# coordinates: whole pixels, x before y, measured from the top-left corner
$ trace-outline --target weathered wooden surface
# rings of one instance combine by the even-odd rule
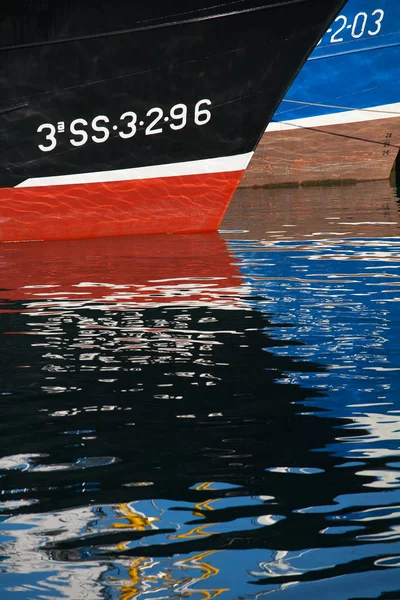
[[[388,178],[398,153],[400,142],[400,117],[355,123],[334,125],[311,129],[303,128],[269,132],[265,133],[240,183],[240,187],[273,186],[278,185],[303,184],[327,181],[355,180],[360,181],[375,180]]]

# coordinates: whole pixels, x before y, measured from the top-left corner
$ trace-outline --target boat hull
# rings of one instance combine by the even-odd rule
[[[153,178],[102,183],[72,184],[60,186],[43,186],[31,188],[16,188],[11,192],[7,189],[0,190],[0,201],[3,222],[1,226],[2,241],[14,241],[68,239],[126,235],[210,231],[217,230],[222,217],[242,175],[242,171]]]
[[[318,0],[270,0],[266,5],[250,0],[228,2],[221,14],[218,7],[206,2],[193,2],[193,10],[179,13],[181,3],[171,4],[169,14],[154,15],[157,5],[150,2],[147,9],[120,1],[102,2],[103,11],[96,12],[87,31],[84,27],[83,7],[75,2],[57,3],[43,14],[36,11],[24,20],[15,38],[2,37],[0,76],[4,101],[0,111],[0,241],[56,239],[149,233],[205,231],[217,228],[257,143],[281,98],[324,28],[343,3],[339,0],[323,3]],[[108,25],[104,17],[108,10],[122,18]],[[129,27],[115,29],[118,22],[128,23]]]
[[[374,0],[350,0],[344,9],[331,25],[296,79],[275,114],[241,183],[244,187],[314,183],[328,181],[356,181],[388,178],[395,162],[400,145],[400,106],[397,82],[400,78],[400,5],[394,0],[382,0],[378,6]]]
[[[241,187],[274,187],[282,185],[315,185],[319,183],[334,182],[350,183],[358,181],[369,181],[389,178],[398,153],[400,142],[400,116],[389,119],[366,120],[300,128],[287,128],[283,126],[267,132],[263,137],[241,181]]]

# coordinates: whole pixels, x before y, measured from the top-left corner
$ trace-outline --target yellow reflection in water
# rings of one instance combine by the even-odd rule
[[[148,517],[142,513],[133,509],[128,503],[122,503],[117,506],[117,510],[126,522],[117,522],[112,524],[112,528],[125,529],[134,529],[137,531],[143,531],[149,528],[152,528],[152,523],[155,521],[160,520],[156,517]]]
[[[154,566],[154,560],[144,557],[138,557],[129,562],[127,573],[129,582],[121,586],[120,600],[133,600],[139,597],[144,589],[148,594],[150,586],[153,592],[157,591],[154,586],[159,585],[164,590],[173,589],[186,597],[196,596],[202,600],[212,600],[224,593],[230,591],[230,588],[202,589],[193,589],[194,585],[207,580],[219,574],[220,570],[205,560],[213,555],[218,551],[206,551],[185,559],[177,561],[174,565],[183,576],[177,577],[172,568],[166,569],[155,575],[148,574],[148,569]],[[125,523],[115,522],[112,527],[120,529],[133,529],[141,531],[154,527],[153,523],[157,518],[149,517],[135,510],[129,504],[125,503],[117,506],[118,514],[123,517]],[[210,534],[203,529],[211,524],[196,527],[185,534],[177,534],[176,538],[190,539]],[[202,513],[196,511],[214,510],[211,505],[212,499],[196,504],[194,515],[201,517]],[[198,569],[202,572],[198,577],[185,577],[184,572],[188,569]],[[205,482],[196,486],[195,490],[204,490],[209,489],[213,482]],[[128,548],[128,542],[123,542],[117,545],[117,549],[122,551]]]

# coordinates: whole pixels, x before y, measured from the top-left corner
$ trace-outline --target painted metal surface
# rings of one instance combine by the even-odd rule
[[[352,179],[361,180],[388,178],[397,154],[400,143],[400,4],[395,0],[350,0],[330,26],[292,85],[276,112],[242,184],[247,185],[273,185],[281,183],[302,183],[307,181]]]
[[[41,2],[10,5],[3,11],[0,50],[4,59],[0,66],[3,110],[0,114],[0,240],[7,241],[209,230],[217,228],[247,162],[232,172],[232,157],[251,154],[278,104],[312,48],[345,0],[230,0],[221,6],[205,0],[169,3],[167,9],[154,2],[129,4],[123,0]],[[110,173],[169,165],[173,175],[177,164],[211,160],[220,161],[220,173],[189,170],[191,174],[123,181],[110,180]],[[32,181],[40,182],[33,191]]]

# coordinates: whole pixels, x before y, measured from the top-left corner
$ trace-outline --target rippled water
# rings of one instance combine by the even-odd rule
[[[394,189],[385,182],[346,187],[240,191],[228,211],[221,234],[127,238],[59,243],[1,245],[0,331],[2,346],[0,369],[0,599],[119,600],[178,598],[234,600],[264,598],[322,600],[400,599],[400,271],[399,200]]]

